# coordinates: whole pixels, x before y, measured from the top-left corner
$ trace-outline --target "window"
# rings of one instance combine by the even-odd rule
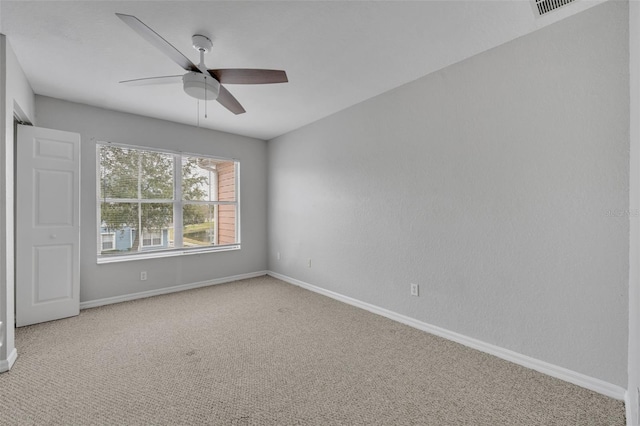
[[[97,146],[98,176],[98,231],[99,235],[98,260],[162,256],[224,249],[239,248],[238,161],[191,154],[181,154],[163,151],[149,150],[100,142]]]
[[[163,231],[161,230],[159,231],[143,231],[142,234],[143,235],[142,240],[142,246],[144,247],[159,246],[163,246],[162,239]]]
[[[115,248],[115,234],[113,233],[101,233],[101,241],[102,251],[107,251],[116,249]]]

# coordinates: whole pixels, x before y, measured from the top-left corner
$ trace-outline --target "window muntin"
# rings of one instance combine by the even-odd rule
[[[239,248],[238,193],[238,161],[198,155],[153,151],[113,144],[99,143],[97,147],[98,175],[98,225],[100,236],[98,251],[99,258],[128,257],[161,252],[184,252],[195,249]],[[114,234],[113,242],[104,246],[104,234]]]

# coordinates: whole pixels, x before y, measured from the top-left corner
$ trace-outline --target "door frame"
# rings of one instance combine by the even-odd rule
[[[17,282],[16,280],[17,264],[15,260],[15,256],[17,243],[17,222],[15,218],[17,217],[17,170],[18,164],[17,159],[18,129],[18,125],[33,125],[17,105],[14,105],[13,118],[13,201],[13,250],[14,254],[13,271],[13,320],[11,325],[14,329],[16,325],[16,306]]]
[[[15,260],[16,247],[17,243],[17,223],[16,219],[17,215],[17,169],[18,165],[17,158],[18,130],[18,125],[33,125],[16,103],[14,103],[13,120],[13,204],[13,250],[14,254],[13,271],[13,313],[12,324],[7,324],[15,329],[16,323],[16,298],[17,288],[16,274],[17,264]]]

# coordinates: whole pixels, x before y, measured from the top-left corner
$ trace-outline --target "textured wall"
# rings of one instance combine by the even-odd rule
[[[81,302],[145,291],[265,270],[267,265],[266,246],[266,184],[267,178],[266,143],[260,140],[123,113],[96,108],[46,97],[36,96],[36,115],[39,126],[81,133],[82,138],[81,155]],[[95,146],[97,141],[107,141],[238,159],[241,163],[241,210],[242,250],[103,264],[97,265],[96,198],[96,151]],[[141,270],[148,271],[148,281],[139,281]]]
[[[269,142],[269,266],[271,270],[532,357],[625,387],[627,382],[627,311],[629,230],[628,209],[629,138],[628,7],[625,2],[609,2],[447,68]],[[420,284],[420,298],[409,296],[409,282]]]

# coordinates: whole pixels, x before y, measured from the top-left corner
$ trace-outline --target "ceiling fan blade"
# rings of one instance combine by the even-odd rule
[[[172,76],[153,77],[136,79],[121,81],[119,83],[128,85],[133,86],[137,86],[157,84],[168,84],[180,82],[182,81],[182,75],[176,75]]]
[[[185,56],[167,41],[137,18],[131,15],[116,13],[117,16],[125,23],[151,44],[187,71],[193,71],[200,72],[197,67]]]
[[[281,70],[253,69],[209,69],[209,73],[221,83],[226,84],[261,84],[284,83],[289,82],[285,71]]]
[[[236,115],[241,114],[246,112],[242,106],[237,100],[224,86],[220,85],[219,94],[217,100],[220,104]]]

